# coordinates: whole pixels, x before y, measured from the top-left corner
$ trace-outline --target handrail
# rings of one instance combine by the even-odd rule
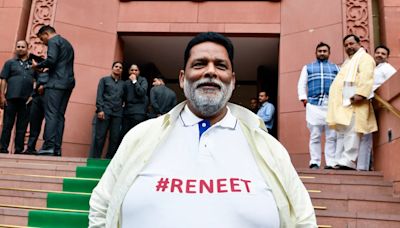
[[[400,119],[400,111],[393,106],[377,94],[375,92],[374,95],[375,100],[376,100],[384,106],[385,108],[391,112]]]

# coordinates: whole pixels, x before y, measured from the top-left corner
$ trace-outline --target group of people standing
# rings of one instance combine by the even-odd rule
[[[330,51],[330,46],[322,42],[316,46],[316,61],[303,66],[298,83],[298,98],[303,104],[306,109],[306,121],[310,134],[309,149],[311,158],[309,164],[310,169],[319,169],[321,165],[321,135],[325,130],[325,145],[324,149],[326,165],[324,169],[359,170],[369,170],[370,166],[372,147],[372,133],[378,129],[371,101],[374,95],[374,91],[393,75],[397,72],[387,61],[391,50],[387,46],[381,45],[375,48],[374,57],[368,54],[361,45],[359,36],[351,34],[343,38],[343,45],[348,57],[340,67],[329,61]]]
[[[64,116],[70,96],[75,85],[74,72],[73,68],[74,64],[74,51],[72,45],[65,39],[56,33],[53,27],[45,25],[39,29],[37,36],[47,47],[47,58],[45,59],[29,54],[28,49],[28,43],[24,40],[17,41],[15,51],[16,57],[5,62],[0,77],[1,81],[0,92],[0,108],[4,109],[3,127],[0,142],[0,153],[9,153],[8,149],[12,130],[16,119],[15,154],[26,154],[49,155],[61,156],[61,147],[65,120]],[[44,142],[42,148],[36,152],[36,143],[40,133],[43,119],[45,119],[44,137]],[[28,124],[30,124],[30,134],[28,142],[28,147],[24,151],[24,140],[25,134]]]
[[[149,118],[159,116],[165,114],[177,104],[177,100],[175,92],[165,86],[164,79],[162,76],[155,76],[153,80],[153,86],[150,91],[150,103],[148,96],[148,82],[146,78],[140,75],[140,71],[138,65],[132,64],[129,69],[129,76],[128,80],[121,80],[123,69],[123,62],[119,61],[115,61],[112,65],[111,74],[100,79],[97,92],[96,101],[96,114],[94,118],[94,123],[92,148],[88,157],[97,158],[101,158],[107,132],[109,132],[109,144],[105,158],[112,158],[117,150],[122,139],[127,132],[138,124]]]

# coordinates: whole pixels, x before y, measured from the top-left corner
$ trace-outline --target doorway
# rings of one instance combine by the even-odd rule
[[[263,36],[255,35],[234,34],[236,35],[224,34],[232,40],[235,49],[234,58],[234,69],[236,76],[236,88],[230,101],[248,108],[250,108],[250,98],[258,98],[258,91],[267,90],[270,95],[270,102],[276,107],[275,118],[278,116],[277,98],[278,92],[278,70],[279,48],[279,38],[278,34],[270,34]],[[178,78],[179,71],[183,66],[183,55],[186,45],[195,34],[153,34],[131,33],[123,33],[118,35],[123,42],[123,51],[124,61],[128,67],[133,63],[138,64],[141,70],[141,75],[147,78],[150,90],[152,80],[155,75],[162,75],[166,80],[166,85],[175,91],[179,102],[185,99],[183,92],[179,87]],[[271,134],[276,136],[277,123],[277,119],[275,119],[275,125]]]

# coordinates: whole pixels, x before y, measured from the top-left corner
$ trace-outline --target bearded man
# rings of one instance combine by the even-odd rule
[[[329,95],[327,121],[329,126],[337,131],[337,142],[335,155],[336,163],[335,168],[343,170],[355,170],[360,143],[361,135],[377,131],[377,125],[373,109],[368,97],[372,91],[374,79],[373,79],[375,64],[374,59],[362,47],[358,36],[351,34],[343,37],[343,45],[348,57],[342,65],[330,88]]]
[[[144,228],[165,227],[183,228],[218,227],[244,228],[267,227],[317,227],[315,215],[309,196],[291,163],[287,152],[279,142],[269,135],[262,120],[256,115],[244,107],[228,103],[235,86],[235,74],[233,70],[233,45],[229,39],[218,33],[210,32],[199,34],[191,40],[186,48],[184,56],[184,69],[179,72],[179,81],[187,100],[179,104],[168,113],[157,118],[146,121],[133,128],[124,138],[115,156],[92,194],[90,202],[89,227],[140,227]],[[202,219],[193,219],[200,215]]]

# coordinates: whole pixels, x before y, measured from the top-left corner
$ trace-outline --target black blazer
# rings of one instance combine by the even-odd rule
[[[59,35],[57,35],[48,40],[48,45],[47,58],[43,61],[38,64],[38,68],[49,68],[49,79],[44,88],[65,89],[70,89],[74,88],[75,84],[74,73],[74,51],[72,45],[65,39]]]

